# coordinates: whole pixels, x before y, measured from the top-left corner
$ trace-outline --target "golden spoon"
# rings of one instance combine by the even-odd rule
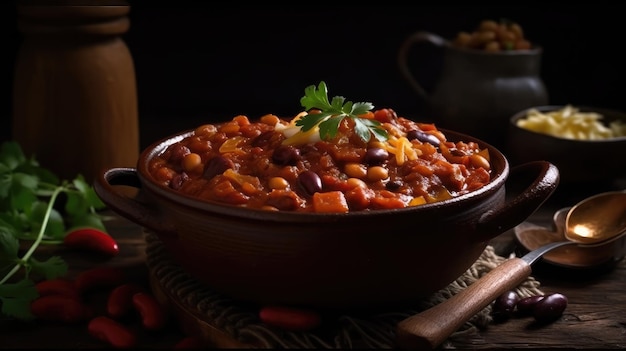
[[[565,228],[564,235],[566,239],[580,244],[595,245],[616,239],[626,231],[626,191],[613,191],[599,194],[589,197],[581,201],[569,210],[565,220]]]
[[[547,252],[564,245],[596,246],[616,239],[626,233],[624,224],[626,192],[609,192],[590,197],[580,202],[569,210],[567,217],[566,227],[570,236],[567,241],[553,242],[538,248],[519,258],[508,259],[462,291],[443,302],[431,308],[407,318],[398,323],[396,330],[396,345],[402,349],[418,349],[435,348],[473,316],[506,291],[510,290],[522,283],[532,272],[531,265]],[[577,228],[585,224],[585,218],[593,224],[587,226],[586,236],[576,236],[580,234]]]

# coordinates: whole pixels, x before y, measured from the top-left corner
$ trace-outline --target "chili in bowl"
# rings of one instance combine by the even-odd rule
[[[257,122],[252,122],[245,116],[236,116],[231,121],[213,125],[202,125],[181,140],[171,145],[161,154],[151,159],[149,166],[151,176],[161,184],[182,193],[208,200],[233,205],[270,210],[314,212],[341,212],[401,208],[444,200],[479,189],[490,181],[489,151],[472,141],[448,141],[445,135],[432,124],[419,123],[400,117],[391,109],[380,109],[367,114],[368,121],[378,121],[390,137],[385,141],[371,140],[364,142],[355,134],[353,119],[343,119],[339,124],[337,134],[331,140],[317,140],[320,134],[298,132],[288,137],[296,122],[307,113],[302,113],[289,123],[273,115],[265,115]]]
[[[558,169],[548,162],[536,161],[510,168],[505,156],[494,147],[476,138],[398,116],[392,108],[374,109],[370,103],[353,103],[338,96],[329,101],[324,82],[307,88],[301,101],[305,111],[288,120],[269,114],[254,120],[242,115],[220,123],[203,125],[156,142],[141,152],[136,168],[114,168],[106,170],[95,180],[94,188],[105,204],[121,215],[157,234],[176,262],[195,278],[220,292],[241,300],[267,304],[302,305],[341,308],[411,303],[447,285],[468,269],[484,250],[490,239],[526,220],[553,192],[559,181]],[[119,185],[141,188],[139,197],[127,197],[115,188]],[[515,190],[506,194],[505,183]]]

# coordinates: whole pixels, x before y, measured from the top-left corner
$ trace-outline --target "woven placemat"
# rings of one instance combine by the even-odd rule
[[[263,324],[258,317],[257,310],[214,291],[187,274],[170,257],[164,246],[155,234],[146,232],[146,262],[149,269],[168,294],[178,299],[179,303],[205,317],[204,319],[228,335],[234,340],[260,348],[273,348],[362,349],[366,348],[389,349],[395,348],[394,341],[396,324],[406,318],[431,307],[453,296],[477,280],[507,259],[496,254],[492,246],[488,246],[474,264],[461,276],[445,288],[418,302],[417,306],[407,310],[400,310],[364,316],[346,315],[337,315],[332,333],[306,332],[294,332],[286,331]],[[475,333],[484,328],[492,321],[491,312],[491,304],[470,319],[443,343],[439,348],[454,349],[454,340],[469,333]],[[520,297],[544,294],[539,288],[540,283],[531,276],[519,285],[515,290]]]

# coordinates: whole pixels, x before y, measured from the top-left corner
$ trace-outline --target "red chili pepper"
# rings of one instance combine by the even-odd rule
[[[107,300],[107,311],[108,315],[114,318],[120,318],[126,315],[133,307],[133,295],[139,292],[143,292],[146,290],[140,285],[132,282],[130,283],[122,284],[113,289],[110,293]]]
[[[67,233],[64,238],[64,245],[71,248],[86,249],[104,254],[110,256],[115,256],[119,254],[119,248],[117,242],[107,233],[95,228],[78,228]]]
[[[105,266],[103,267],[97,267],[84,271],[77,276],[75,280],[75,284],[79,291],[83,293],[93,289],[118,286],[128,281],[124,270],[118,267]]]
[[[38,292],[39,297],[51,295],[61,295],[71,297],[76,299],[80,299],[80,293],[72,280],[61,278],[54,279],[39,281],[35,286]]]
[[[130,348],[136,346],[137,342],[137,338],[135,334],[132,330],[118,322],[106,316],[99,316],[92,319],[88,324],[88,333],[93,337],[99,340],[103,341],[116,348]]]
[[[142,318],[142,324],[145,329],[150,330],[159,330],[165,326],[167,319],[167,315],[165,310],[161,304],[156,299],[153,295],[144,292],[140,292],[133,295],[132,299],[134,307],[140,314]]]
[[[266,306],[260,309],[259,316],[262,322],[274,326],[287,330],[294,331],[306,331],[314,329],[321,324],[321,317],[317,312],[312,310],[295,308],[283,306]]]
[[[49,295],[47,296],[40,297],[32,301],[30,306],[32,314],[37,318],[43,320],[70,323],[75,323],[87,320],[90,316],[90,310],[79,300],[71,297],[60,295]]]

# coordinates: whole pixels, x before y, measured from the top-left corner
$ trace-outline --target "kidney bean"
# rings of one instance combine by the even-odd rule
[[[436,147],[440,146],[440,140],[435,136],[431,134],[425,133],[423,131],[417,130],[412,130],[407,132],[406,137],[408,140],[412,140],[416,139],[419,141],[425,143],[423,142],[429,143]]]
[[[286,330],[295,331],[308,331],[318,327],[321,323],[321,316],[314,310],[295,308],[283,306],[266,306],[260,309],[259,314],[261,321],[269,325],[275,326]]]
[[[130,348],[136,346],[137,342],[137,338],[134,332],[120,323],[106,316],[99,316],[90,320],[87,327],[89,335],[97,339],[103,341],[116,348]]]
[[[270,141],[273,135],[274,135],[274,131],[264,131],[257,136],[252,140],[251,145],[257,147],[264,147],[270,144]]]
[[[79,291],[82,293],[95,289],[107,287],[112,287],[120,285],[127,282],[127,278],[124,270],[118,267],[102,266],[104,267],[96,267],[82,272],[75,278],[75,284]]]
[[[315,192],[319,192],[322,188],[322,184],[321,179],[315,172],[306,170],[308,171],[304,171],[298,175],[297,181],[300,188],[303,191],[304,195],[309,197],[313,195]]]
[[[129,282],[116,287],[109,293],[107,301],[107,311],[108,315],[114,318],[120,318],[128,314],[133,309],[133,295],[139,292],[143,292],[146,290],[140,285],[135,283]]]
[[[275,149],[272,155],[272,162],[278,165],[284,166],[285,165],[295,165],[300,158],[300,150],[290,145],[281,145]]]
[[[170,180],[169,187],[175,190],[179,190],[182,186],[189,178],[188,174],[184,172],[182,172],[182,173],[174,175],[172,179]]]
[[[31,312],[37,319],[59,322],[70,323],[75,323],[84,321],[88,319],[90,315],[90,310],[79,300],[73,297],[62,295],[46,295],[38,298],[32,301],[30,306]]]
[[[216,156],[211,159],[206,163],[204,172],[203,177],[208,180],[212,179],[215,176],[223,173],[228,169],[233,169],[234,165],[233,161],[225,157],[221,156]]]
[[[39,297],[51,295],[60,295],[67,296],[72,298],[79,299],[80,297],[80,293],[74,282],[74,281],[68,279],[60,278],[45,280],[38,282],[35,286],[39,295]]]
[[[562,294],[558,293],[554,293],[546,296],[538,302],[535,305],[532,310],[532,313],[535,319],[539,322],[544,323],[553,321],[559,318],[563,313],[567,306],[568,302],[567,297]]]
[[[384,149],[375,147],[373,148],[369,148],[366,152],[363,160],[365,164],[372,165],[380,165],[384,163],[388,159],[389,155],[388,151]]]
[[[495,301],[492,308],[492,314],[495,320],[500,321],[506,320],[512,316],[514,312],[517,303],[519,299],[518,295],[513,291],[507,291],[499,296]]]
[[[520,316],[527,316],[532,314],[532,311],[536,304],[546,296],[542,295],[536,295],[534,296],[526,297],[521,299],[517,302],[516,309],[516,313]]]
[[[169,147],[168,151],[170,155],[169,159],[174,162],[179,162],[187,155],[191,153],[190,149],[186,146],[177,143]]]
[[[71,231],[64,236],[64,245],[71,248],[84,249],[104,254],[110,256],[115,256],[119,254],[119,248],[117,242],[107,233],[95,228],[80,228]]]
[[[165,326],[167,319],[167,315],[165,310],[161,304],[156,299],[153,295],[143,292],[133,294],[132,301],[135,308],[140,314],[142,318],[142,324],[145,329],[150,330],[159,330]]]

